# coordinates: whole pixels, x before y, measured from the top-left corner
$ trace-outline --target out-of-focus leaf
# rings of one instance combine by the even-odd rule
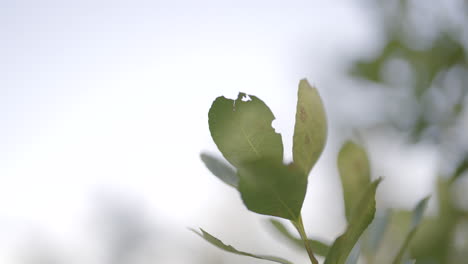
[[[346,264],[356,264],[359,258],[361,249],[360,242],[356,243],[348,257],[345,263]]]
[[[452,182],[456,181],[460,176],[464,175],[465,172],[468,171],[468,156],[467,154],[463,161],[459,164],[454,173],[452,177]]]
[[[238,168],[245,162],[259,159],[266,158],[279,162],[283,161],[283,148],[281,135],[275,132],[271,125],[275,118],[273,114],[266,104],[255,96],[250,96],[248,101],[245,93],[239,93],[237,100],[228,99],[224,97],[218,97],[213,103],[209,111],[209,126],[212,138],[223,155],[231,164]]]
[[[249,210],[261,214],[276,216],[295,221],[299,218],[307,187],[307,177],[304,177],[303,173],[293,166],[289,166],[285,165],[281,162],[277,162],[267,159],[261,159],[254,161],[244,163],[239,169],[238,174],[240,178],[239,185],[239,189],[244,203]]]
[[[398,264],[402,263],[403,259],[403,257],[412,239],[416,232],[423,217],[424,212],[427,206],[427,203],[430,197],[426,197],[419,202],[413,211],[413,213],[410,230],[404,241],[404,242],[395,258],[393,262],[393,264]]]
[[[202,161],[203,161],[205,165],[210,171],[212,173],[221,180],[225,183],[237,189],[239,179],[237,175],[235,170],[228,164],[222,160],[214,156],[207,153],[201,153],[200,157]]]
[[[373,220],[375,213],[375,196],[377,188],[381,181],[381,177],[368,185],[361,198],[357,206],[355,207],[347,228],[344,234],[337,238],[333,244],[325,260],[324,264],[344,264],[346,261],[350,253],[362,234]]]
[[[352,217],[352,212],[359,202],[363,191],[368,185],[370,182],[370,166],[366,151],[362,147],[351,141],[347,141],[342,147],[338,156],[338,167],[343,190],[345,207],[346,217],[349,222]]]
[[[374,257],[378,249],[386,231],[390,221],[391,211],[392,210],[388,209],[384,211],[377,211],[375,217],[373,221],[369,226],[365,233],[364,238],[362,241],[362,249],[363,253],[372,258]]]
[[[426,197],[419,202],[413,211],[413,215],[410,229],[412,230],[416,229],[419,225],[423,217],[423,215],[427,206],[427,203],[430,197]]]
[[[322,101],[316,88],[313,87],[304,79],[299,82],[297,107],[296,111],[295,124],[293,139],[293,158],[294,162],[304,173],[307,176],[323,151],[326,142],[327,134],[327,122],[324,107]]]
[[[437,217],[433,219],[423,219],[423,220],[411,243],[410,248],[411,256],[419,260],[428,260],[435,261],[438,263],[446,263],[450,257],[450,252],[454,234],[455,234],[455,228],[459,219],[459,216],[452,200],[451,181],[448,179],[438,178],[438,191],[437,195],[439,208]]]
[[[278,230],[280,234],[281,234],[296,246],[301,249],[304,249],[304,242],[299,238],[298,238],[292,234],[291,233],[280,221],[274,219],[270,219],[271,224]],[[315,254],[322,256],[326,256],[327,255],[329,250],[329,246],[327,244],[315,239],[308,239],[308,244],[309,242],[310,247],[314,253]]]
[[[265,255],[258,255],[245,252],[237,250],[233,246],[224,244],[223,242],[202,229],[200,228],[201,233],[193,229],[191,229],[191,230],[210,243],[215,246],[223,250],[239,255],[247,256],[259,259],[267,260],[270,261],[285,264],[293,264],[290,261],[277,257]]]
[[[375,82],[382,82],[383,80],[381,75],[382,69],[387,61],[396,53],[401,53],[403,48],[403,47],[399,40],[391,39],[382,50],[376,57],[369,60],[360,60],[355,62],[351,69],[351,75],[369,80]]]

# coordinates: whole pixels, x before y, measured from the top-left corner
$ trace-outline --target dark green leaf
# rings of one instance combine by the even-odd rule
[[[296,246],[301,249],[304,249],[304,245],[303,241],[292,234],[289,231],[280,221],[272,219],[270,219],[271,224],[278,230],[280,234],[281,234]],[[329,250],[329,246],[321,241],[312,239],[308,239],[308,242],[311,248],[315,255],[316,254],[322,256],[326,256]]]
[[[209,112],[209,126],[212,138],[223,155],[231,164],[238,168],[242,163],[263,158],[267,158],[281,163],[283,159],[283,148],[281,135],[275,132],[271,125],[275,117],[266,104],[255,96],[250,96],[250,101],[243,100],[247,95],[243,93],[239,93],[237,100],[228,99],[224,97],[218,97],[213,103]]]
[[[237,189],[239,179],[237,175],[235,170],[228,164],[222,160],[214,156],[207,153],[201,153],[200,156],[205,165],[210,171],[212,173],[221,180],[225,183]]]
[[[278,257],[263,255],[258,255],[245,252],[237,250],[233,246],[224,244],[223,242],[202,229],[200,228],[201,233],[193,229],[190,229],[194,232],[200,236],[213,245],[219,248],[232,253],[239,255],[247,256],[259,259],[268,260],[274,262],[285,264],[291,264],[293,263],[289,261]]]
[[[293,158],[294,162],[304,173],[307,176],[323,151],[326,142],[327,134],[327,124],[324,106],[316,88],[313,87],[304,79],[300,81],[298,92],[298,97],[293,142]]]
[[[413,211],[413,213],[410,230],[404,241],[404,242],[395,258],[393,262],[393,264],[398,264],[402,263],[403,258],[406,251],[410,243],[416,232],[423,217],[423,215],[429,199],[429,197],[426,197],[419,202]]]
[[[248,209],[256,213],[280,217],[294,221],[298,219],[305,196],[307,187],[307,178],[293,166],[287,166],[280,162],[276,162],[268,159],[261,159],[254,161],[245,163],[239,169],[238,174],[240,178],[239,185],[239,189],[244,203]]]
[[[375,213],[375,196],[378,185],[381,181],[381,177],[368,185],[355,209],[354,207],[353,213],[345,233],[336,239],[331,248],[324,263],[325,264],[344,264],[354,246],[358,241],[362,234],[373,220]]]
[[[363,191],[370,182],[370,167],[366,151],[360,146],[348,140],[342,147],[338,156],[338,167],[342,185],[345,205],[346,218],[349,222],[352,216],[351,214],[359,201]]]

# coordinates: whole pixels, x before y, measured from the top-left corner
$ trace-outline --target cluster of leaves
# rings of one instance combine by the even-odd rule
[[[369,161],[366,152],[361,146],[349,141],[344,144],[338,156],[338,165],[344,193],[346,216],[348,223],[347,229],[330,246],[317,240],[311,239],[306,235],[301,215],[301,211],[306,193],[308,176],[323,151],[327,136],[326,116],[322,102],[316,89],[305,80],[300,80],[293,140],[293,163],[283,164],[283,146],[281,136],[270,126],[275,117],[266,104],[257,97],[240,93],[235,101],[219,96],[213,103],[209,112],[209,128],[214,141],[227,162],[209,154],[203,153],[201,158],[211,172],[228,185],[238,190],[245,205],[249,210],[260,214],[278,217],[289,220],[299,233],[300,239],[290,233],[283,223],[275,219],[271,219],[272,225],[294,244],[302,246],[307,252],[312,264],[318,264],[316,255],[325,256],[325,264],[355,264],[361,253],[358,241],[374,219],[376,210],[375,195],[381,179],[371,180]],[[193,230],[210,243],[228,252],[285,264],[292,263],[283,258],[247,253],[225,244],[201,228],[200,232]],[[407,260],[406,250],[421,220],[427,199],[424,199],[415,209],[411,229],[405,241],[396,255],[393,264],[402,263]],[[381,238],[386,226],[381,224],[372,234],[374,248]]]

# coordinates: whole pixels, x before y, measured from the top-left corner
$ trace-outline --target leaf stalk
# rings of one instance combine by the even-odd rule
[[[310,260],[312,264],[319,264],[318,260],[315,257],[309,243],[307,235],[304,228],[302,217],[302,215],[299,215],[299,219],[298,217],[297,221],[291,221],[292,223],[295,227],[300,235],[301,238],[304,244],[306,250],[308,254]]]

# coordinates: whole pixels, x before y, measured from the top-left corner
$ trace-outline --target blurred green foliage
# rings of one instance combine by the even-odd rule
[[[450,133],[453,129],[467,129],[459,127],[466,115],[466,105],[468,98],[468,51],[466,39],[468,35],[468,1],[448,1],[457,6],[456,13],[446,12],[446,3],[435,1],[415,1],[399,0],[397,1],[377,1],[371,3],[372,9],[380,20],[381,30],[384,36],[384,42],[380,50],[369,58],[355,60],[350,68],[350,74],[359,79],[374,83],[381,89],[405,89],[406,99],[401,101],[401,105],[410,104],[406,113],[388,117],[384,123],[408,135],[411,142],[430,141],[438,144],[442,154],[453,155],[452,150],[443,146],[448,142],[458,147],[455,157],[455,166],[448,175],[442,175],[437,183],[437,194],[438,212],[436,216],[424,219],[410,246],[411,257],[415,258],[417,264],[446,264],[465,263],[468,255],[468,211],[457,206],[458,202],[453,194],[453,188],[467,172],[468,164],[468,148],[456,142],[457,138]],[[368,257],[368,263],[380,263],[389,262],[389,255],[396,250],[395,245],[397,241],[401,242],[407,233],[404,227],[408,227],[411,217],[411,212],[403,210],[396,210],[391,214],[390,226],[386,233],[385,242],[381,248],[380,258]],[[403,126],[400,121],[407,117],[413,117]],[[396,80],[400,77],[404,80]]]
[[[452,21],[449,17],[436,18],[434,14],[424,9],[424,5],[434,5],[443,8],[443,4],[429,1],[418,1],[423,3],[415,6],[414,1],[400,0],[398,1],[375,1],[373,9],[381,20],[380,32],[384,34],[384,43],[380,49],[374,56],[364,59],[358,59],[352,63],[350,70],[352,76],[365,80],[381,84],[385,87],[392,88],[399,85],[409,89],[407,95],[415,116],[410,125],[402,127],[394,123],[395,127],[408,130],[413,140],[417,141],[431,133],[437,141],[447,127],[455,125],[464,109],[468,93],[468,71],[466,39],[462,38],[468,34],[468,27]],[[459,1],[461,11],[459,20],[468,22],[468,1]],[[395,80],[404,77],[397,74],[406,71],[410,78],[402,82]],[[441,113],[436,113],[439,102],[449,107]],[[437,27],[431,28],[431,21],[438,18]],[[441,11],[438,15],[442,16],[445,13]],[[419,23],[413,22],[419,19]],[[389,123],[395,122],[389,119]],[[396,118],[404,118],[400,116]]]

